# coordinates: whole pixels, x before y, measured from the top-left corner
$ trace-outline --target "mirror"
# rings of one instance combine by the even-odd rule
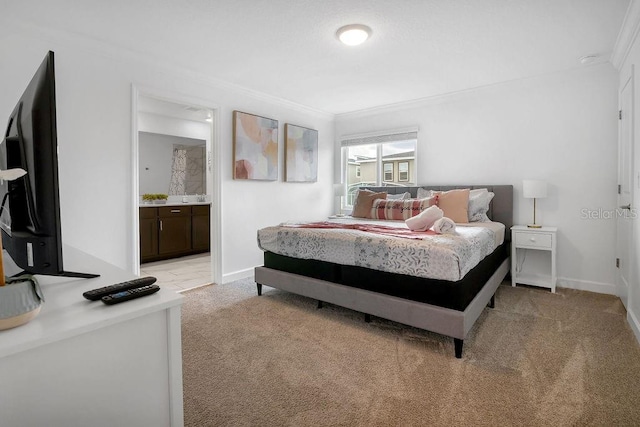
[[[206,183],[208,171],[207,154],[211,132],[211,122],[212,112],[207,109],[184,105],[147,96],[140,96],[138,103],[139,177],[139,194],[166,194],[170,196],[199,195],[208,194]]]
[[[171,195],[185,195],[206,194],[206,141],[202,140],[147,132],[139,132],[139,157],[140,161],[139,186],[140,194],[150,193],[152,194],[159,193]]]

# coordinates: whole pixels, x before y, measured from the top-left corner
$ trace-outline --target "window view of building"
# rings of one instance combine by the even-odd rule
[[[347,194],[345,202],[346,206],[352,206],[358,188],[362,186],[415,186],[416,176],[415,155],[416,139],[405,140],[373,144],[347,146],[343,148],[347,160],[345,173],[347,188]]]
[[[409,162],[404,162],[404,161],[398,163],[398,167],[399,179],[400,182],[408,182],[409,180]]]
[[[394,165],[393,163],[385,162],[384,164],[383,162],[384,176],[384,181],[387,182],[391,181],[391,183],[394,179]]]

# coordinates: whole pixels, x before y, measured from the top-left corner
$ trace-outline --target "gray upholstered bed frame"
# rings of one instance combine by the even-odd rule
[[[261,295],[262,285],[269,286],[365,313],[365,319],[372,315],[445,335],[454,338],[455,354],[458,359],[462,354],[463,340],[487,305],[493,306],[495,292],[509,271],[509,259],[507,256],[464,311],[456,310],[379,293],[264,267],[255,267],[255,280]],[[456,188],[486,188],[495,193],[488,215],[493,221],[501,222],[506,225],[505,241],[510,241],[510,228],[513,222],[513,189],[512,185],[467,186],[458,185],[454,186],[420,186],[424,188],[444,191]],[[391,194],[409,191],[415,198],[418,187],[369,187],[370,189],[386,191]]]

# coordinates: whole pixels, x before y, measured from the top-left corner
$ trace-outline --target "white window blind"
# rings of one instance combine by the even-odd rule
[[[341,146],[345,147],[361,145],[375,144],[409,140],[413,140],[417,139],[417,129],[411,129],[413,130],[392,131],[381,133],[362,135],[346,136],[341,139]]]

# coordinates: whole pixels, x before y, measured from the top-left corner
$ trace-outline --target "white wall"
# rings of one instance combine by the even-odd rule
[[[229,86],[214,85],[205,77],[150,61],[140,56],[61,33],[23,26],[13,17],[11,22],[4,22],[0,36],[0,118],[8,117],[24,89],[48,50],[56,52],[56,70],[61,211],[64,242],[134,272],[132,246],[132,182],[131,100],[132,84],[189,99],[198,99],[201,106],[219,107],[222,175],[222,219],[223,236],[213,236],[222,240],[223,274],[227,280],[251,272],[251,267],[262,264],[262,253],[256,245],[256,229],[291,219],[305,220],[322,218],[332,212],[333,153],[334,125],[331,116]],[[232,181],[232,112],[236,109],[280,120],[280,165],[283,166],[283,127],[287,122],[319,130],[319,162],[318,182],[310,184],[292,184],[282,182],[282,175],[276,182]]]
[[[581,214],[583,209],[615,209],[617,126],[617,75],[610,63],[531,79],[516,81],[400,106],[383,108],[337,116],[335,133],[339,136],[389,129],[418,126],[418,184],[514,184],[514,223],[525,224],[532,221],[532,200],[522,198],[522,179],[545,179],[549,184],[549,197],[538,201],[537,222],[558,227],[558,285],[615,294],[614,262],[615,224],[614,220],[584,220]]]

